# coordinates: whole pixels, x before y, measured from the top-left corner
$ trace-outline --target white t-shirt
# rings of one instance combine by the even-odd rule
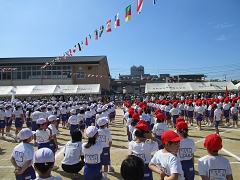
[[[67,109],[65,107],[60,109],[61,114],[66,114],[67,113]]]
[[[15,118],[20,118],[21,116],[22,113],[23,115],[23,110],[19,109],[18,110],[14,110],[12,114],[16,115],[15,116]]]
[[[102,142],[103,148],[105,147],[109,147],[109,142],[113,141],[112,140],[112,137],[109,129],[105,128],[103,129],[99,128],[98,131],[98,135],[97,142]]]
[[[90,111],[86,111],[85,114],[86,118],[91,118],[92,117],[92,113]]]
[[[221,119],[222,114],[222,110],[217,108],[217,109],[214,110],[214,117],[216,117],[216,121],[220,121]]]
[[[4,117],[6,117],[6,113],[2,110],[0,110],[0,120],[4,120]]]
[[[43,114],[41,113],[43,112],[36,111],[31,114],[32,121],[35,121],[36,123],[37,119],[44,118]]]
[[[6,116],[7,117],[11,117],[12,115],[12,110],[10,108],[9,110],[5,110]]]
[[[168,130],[168,126],[164,123],[156,123],[153,127],[152,132],[158,136],[161,136],[164,131]]]
[[[34,180],[63,180],[61,177],[57,176],[51,176],[48,178],[39,178],[39,177]]]
[[[212,156],[206,155],[198,160],[198,169],[199,175],[207,176],[209,180],[226,180],[226,176],[232,174],[232,172],[230,164],[228,159],[220,155],[216,156]]]
[[[23,167],[26,162],[33,159],[34,153],[34,149],[30,144],[21,142],[21,143],[16,146],[13,151],[12,156],[13,157],[14,157],[16,163],[19,167]],[[32,161],[30,165],[31,167],[32,163]]]
[[[64,153],[65,155],[63,161],[62,159],[62,164],[71,165],[73,165],[79,163],[82,153],[82,142],[78,141],[79,142],[74,142],[70,141],[68,142],[67,143],[64,148]]]
[[[177,115],[179,115],[181,112],[182,111],[178,108],[173,108],[168,112],[170,112],[172,116]]]
[[[36,140],[39,144],[44,143],[50,142],[49,141],[50,132],[47,128],[45,132],[45,130],[36,130]]]
[[[85,114],[78,114],[77,116],[79,117],[80,121],[84,121],[86,118]]]
[[[195,151],[196,153],[196,147],[195,143],[192,139],[188,138],[185,138],[181,140],[180,143],[180,147],[178,152],[178,156],[180,161],[189,160],[193,159],[192,158],[192,155]]]
[[[133,141],[129,142],[129,148],[134,155],[139,157],[143,160],[145,164],[147,164],[151,161],[152,155],[151,157],[151,153],[158,150],[158,144],[157,142],[153,142],[149,143],[145,142],[137,143],[136,141]]]
[[[131,126],[132,118],[127,118],[126,121],[126,126],[127,128],[130,124]]]
[[[57,134],[58,132],[58,130],[57,130],[55,125],[51,124],[48,126],[52,131],[52,136]]]
[[[76,125],[79,124],[80,120],[80,117],[76,115],[73,115],[69,117],[68,122],[69,123],[72,125]]]
[[[196,106],[196,112],[203,115],[204,113],[204,108],[202,106],[198,106],[197,108]]]
[[[177,156],[171,153],[162,153],[162,150],[160,150],[156,152],[151,160],[151,162],[159,168],[163,172],[167,175],[170,176],[174,173],[179,173],[178,180],[184,180],[182,168],[182,166]]]
[[[101,162],[101,158],[100,156],[103,150],[103,144],[101,142],[97,142],[92,146],[88,147],[90,148],[85,148],[86,143],[87,144],[86,142],[82,144],[82,151],[84,155],[84,162],[88,164],[97,164]]]

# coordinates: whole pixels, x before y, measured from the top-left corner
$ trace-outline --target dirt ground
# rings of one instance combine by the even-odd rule
[[[112,164],[116,171],[108,173],[109,180],[116,180],[121,179],[120,170],[121,163],[124,158],[129,154],[127,138],[126,133],[126,129],[122,123],[123,113],[122,109],[117,109],[117,115],[114,123],[110,125],[110,128],[113,140],[113,145],[111,149],[111,158]],[[240,148],[240,129],[227,128],[222,126],[220,128],[220,134],[223,139],[223,148],[219,153],[225,156],[230,161],[233,173],[233,177],[235,180],[240,179],[240,152],[238,148]],[[13,167],[10,161],[11,155],[13,149],[17,144],[8,136],[6,140],[0,140],[0,180],[8,180],[15,179],[13,172]],[[195,169],[196,173],[195,180],[201,179],[199,178],[197,168],[198,170],[197,163],[198,159],[206,154],[206,150],[203,146],[204,138],[207,134],[214,133],[214,128],[204,127],[203,125],[203,130],[201,131],[196,130],[195,126],[191,126],[189,133],[190,137],[195,141],[197,147],[197,151],[195,154]],[[64,172],[61,167],[61,161],[63,158],[63,153],[62,149],[66,142],[70,140],[69,131],[70,130],[60,129],[60,135],[57,136],[59,144],[59,149],[56,154],[56,163],[59,167],[58,171],[53,171],[51,174],[61,176],[65,180],[72,179],[70,174]],[[79,175],[79,180],[83,180],[83,168]],[[154,180],[160,179],[157,174],[153,173]],[[33,148],[37,151],[37,146]],[[11,132],[12,134],[14,129],[13,128]]]

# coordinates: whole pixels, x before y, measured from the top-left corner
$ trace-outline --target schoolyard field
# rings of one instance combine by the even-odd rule
[[[113,141],[113,145],[111,149],[111,160],[115,171],[108,174],[108,178],[111,180],[117,180],[121,179],[120,168],[122,160],[129,154],[127,137],[126,134],[126,128],[122,121],[123,117],[123,111],[119,107],[116,111],[117,114],[114,123],[110,124],[110,128],[112,136]],[[233,178],[236,180],[240,179],[240,128],[236,129],[222,126],[220,126],[220,135],[223,140],[223,148],[218,152],[227,158],[228,158],[231,164],[233,174]],[[13,138],[7,137],[6,136],[6,140],[0,140],[0,180],[7,180],[16,179],[13,173],[14,169],[10,161],[11,155],[13,149],[18,143],[14,142]],[[205,136],[211,133],[214,133],[214,128],[207,127],[203,126],[203,130],[199,131],[193,126],[189,126],[189,136],[196,142],[197,151],[195,154],[195,170],[196,174],[195,179],[197,180],[201,178],[198,175],[198,169],[197,162],[199,158],[207,154],[207,152],[203,145],[204,140]],[[59,148],[56,154],[56,160],[55,164],[60,168],[57,170],[52,172],[53,175],[61,176],[62,178],[67,180],[73,177],[69,174],[64,172],[61,167],[61,162],[63,158],[63,148],[66,142],[70,140],[69,130],[64,129],[60,128],[60,133],[57,137],[59,144]],[[83,180],[83,169],[79,172],[79,178],[77,179]],[[158,180],[159,178],[158,174],[153,173],[154,180]],[[15,128],[14,130],[14,126],[11,132],[13,135]],[[37,146],[33,148],[37,151]],[[87,141],[84,138],[83,141]]]

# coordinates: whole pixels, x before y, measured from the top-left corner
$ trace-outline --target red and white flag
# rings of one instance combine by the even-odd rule
[[[115,16],[115,20],[114,27],[117,28],[115,27],[120,26],[120,17],[119,19],[120,14],[119,13]]]
[[[75,45],[72,51],[74,52],[72,53],[76,53],[76,45]]]
[[[86,36],[85,45],[88,46],[88,38]]]
[[[106,23],[106,32],[111,32],[111,20],[108,20]]]
[[[143,0],[137,0],[137,8],[136,13],[138,14],[142,13],[141,12],[143,4]]]

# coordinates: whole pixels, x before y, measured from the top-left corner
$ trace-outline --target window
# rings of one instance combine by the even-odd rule
[[[19,70],[15,70],[13,71],[12,72],[12,79],[22,79],[21,69],[19,72]]]
[[[77,73],[76,78],[79,79],[85,79],[85,72],[83,71],[77,71],[79,72],[75,72]]]
[[[2,79],[5,80],[10,80],[11,78],[11,71],[4,71],[6,72],[2,72]]]

